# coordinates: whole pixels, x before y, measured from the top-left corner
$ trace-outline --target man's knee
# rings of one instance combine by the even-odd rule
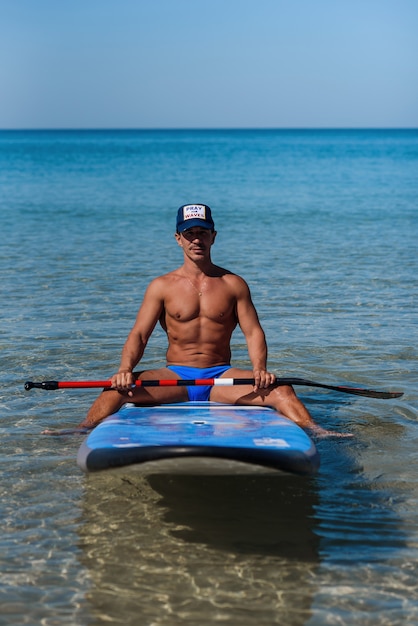
[[[276,397],[278,401],[284,402],[285,401],[290,401],[297,397],[296,396],[293,387],[289,385],[279,385],[273,389],[272,394]]]

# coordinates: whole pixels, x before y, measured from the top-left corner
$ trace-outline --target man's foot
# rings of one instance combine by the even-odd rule
[[[306,429],[310,435],[311,434],[317,438],[321,439],[334,437],[337,438],[351,438],[355,436],[351,433],[343,433],[335,431],[327,430],[315,424],[310,426]]]
[[[67,435],[74,435],[72,434],[83,435],[87,434],[90,432],[91,428],[75,428],[71,429],[58,429],[54,430],[50,429],[47,429],[41,432],[41,434],[46,435],[58,436]]]

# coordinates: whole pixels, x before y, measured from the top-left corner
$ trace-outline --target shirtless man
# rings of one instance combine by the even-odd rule
[[[208,400],[232,404],[259,405],[272,407],[301,426],[321,435],[330,433],[317,426],[290,386],[272,386],[277,377],[267,370],[267,347],[265,337],[246,282],[239,276],[214,264],[211,259],[211,250],[216,234],[210,208],[205,205],[183,205],[178,211],[175,236],[177,243],[183,250],[184,261],[181,267],[152,281],[147,289],[135,322],[123,348],[119,371],[111,377],[112,389],[103,391],[95,401],[78,429],[83,430],[92,428],[127,402],[143,405],[150,405],[197,400]],[[204,379],[218,377],[255,378],[255,385],[199,387],[132,387],[135,379]],[[142,357],[149,338],[158,321],[168,336],[167,367],[139,372],[133,371]],[[238,323],[245,337],[253,371],[231,367],[230,337]]]

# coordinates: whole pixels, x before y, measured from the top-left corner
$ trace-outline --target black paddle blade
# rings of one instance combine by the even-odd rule
[[[278,378],[276,381],[276,385],[298,385],[322,388],[344,393],[361,396],[382,399],[390,399],[402,397],[404,392],[395,392],[372,390],[347,386],[339,385],[338,386],[319,383],[301,378]]]

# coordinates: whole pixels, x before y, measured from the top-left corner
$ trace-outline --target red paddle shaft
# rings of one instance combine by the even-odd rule
[[[402,397],[403,392],[396,392],[380,391],[344,386],[339,386],[324,384],[300,378],[277,378],[273,386],[290,385],[297,385],[317,387],[350,394],[374,398],[387,399]],[[254,386],[255,382],[253,378],[213,378],[211,379],[194,379],[190,380],[180,379],[154,380],[137,380],[134,386],[143,387],[174,386],[220,386],[243,385],[250,385]],[[38,388],[46,390],[54,390],[68,388],[98,388],[109,389],[112,387],[111,383],[108,379],[107,381],[53,381],[33,382],[29,381],[25,383],[25,389],[29,390],[33,388]]]

